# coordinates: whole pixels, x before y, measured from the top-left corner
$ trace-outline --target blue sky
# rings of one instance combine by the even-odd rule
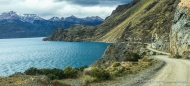
[[[61,17],[67,17],[73,15],[74,15],[81,18],[89,16],[99,16],[103,18],[104,18],[110,15],[111,13],[118,5],[125,4],[131,1],[132,0],[0,0],[0,9],[1,7],[0,13],[6,12],[13,11],[17,12],[21,14],[31,13],[32,14],[36,14],[46,19],[48,19],[54,16]]]

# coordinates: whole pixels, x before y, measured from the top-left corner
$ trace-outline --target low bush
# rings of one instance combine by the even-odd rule
[[[119,62],[114,62],[112,65],[112,67],[117,67],[121,65]]]
[[[142,58],[141,57],[139,54],[135,53],[130,53],[124,57],[123,60],[124,61],[139,61],[137,60]]]
[[[51,79],[53,80],[56,79],[71,78],[76,78],[79,71],[79,69],[75,68],[70,68],[72,67],[68,66],[67,67],[66,66],[64,70],[63,70],[55,68],[53,69],[46,68],[42,69],[39,69],[32,67],[26,70],[24,73],[28,75],[34,75],[38,74],[42,75],[46,75]]]
[[[32,67],[28,69],[24,72],[24,73],[28,75],[35,75],[39,73],[39,70],[36,68]]]
[[[51,73],[47,75],[51,80],[59,79],[58,76],[57,76],[54,74]]]
[[[85,75],[87,76],[83,76],[82,84],[84,85],[88,85],[86,84],[96,81],[96,78],[92,77],[93,76]]]
[[[65,77],[68,78],[76,78],[78,73],[78,69],[74,68],[69,67],[71,66],[67,66],[66,68],[65,66],[64,73]]]
[[[177,54],[178,55],[176,55],[172,58],[177,58],[178,59],[183,57],[181,56]]]
[[[98,68],[92,68],[92,70],[91,74],[92,72],[91,76],[97,78],[98,81],[106,80],[110,78],[110,76],[109,72],[106,71]]]
[[[152,55],[156,55],[158,53],[154,52],[153,53]]]
[[[78,69],[82,72],[83,72],[85,68],[88,68],[87,64],[86,66],[83,66]]]
[[[112,72],[111,73],[112,76],[122,76],[125,71],[126,71],[125,68],[126,67],[119,67]]]
[[[142,60],[142,61],[149,62],[153,60],[153,59],[147,57],[143,57]]]

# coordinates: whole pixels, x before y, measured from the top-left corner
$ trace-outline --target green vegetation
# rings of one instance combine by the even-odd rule
[[[114,62],[112,65],[112,67],[117,67],[121,65],[119,62]]]
[[[124,60],[122,61],[139,61],[137,60],[141,58],[142,57],[138,54],[136,53],[130,53],[122,59]]]
[[[93,77],[89,75],[87,75],[83,76],[83,78],[82,82],[85,86],[86,85],[89,83],[96,81],[96,78]]]
[[[58,68],[51,69],[47,68],[39,69],[32,67],[26,70],[24,73],[28,75],[44,75],[48,76],[51,80],[59,79],[70,78],[77,78],[78,73],[83,71],[85,67],[86,68],[88,67],[86,66],[82,66],[82,67],[78,69],[79,68],[72,68],[69,66],[68,66],[63,69],[65,70],[57,69]]]
[[[70,66],[66,66],[68,67],[65,67],[64,72],[65,77],[68,78],[76,78],[79,70],[76,68],[71,68]]]
[[[172,58],[177,58],[178,59],[183,57],[178,54],[176,55]]]
[[[82,78],[82,82],[85,86],[86,85],[89,83],[94,82],[98,82],[106,80],[109,80],[111,77],[110,73],[108,72],[110,71],[106,71],[106,70],[94,67],[92,67],[87,70],[89,71],[84,71],[84,74]]]
[[[53,68],[55,69],[39,69],[32,67],[26,70],[24,73],[28,75],[45,75],[50,79],[57,82],[55,82],[55,84],[59,84],[63,83],[64,84],[68,84],[63,80],[72,79],[81,79],[83,85],[88,85],[89,83],[96,82],[101,82],[107,80],[114,79],[115,77],[119,77],[128,74],[132,74],[137,73],[142,70],[148,67],[153,65],[156,61],[152,59],[147,57],[143,57],[139,55],[136,53],[129,53],[126,57],[124,62],[120,63],[121,62],[115,62],[109,67],[105,70],[100,68],[94,67],[87,68],[87,66],[84,66],[80,68],[72,68],[69,66],[65,67],[62,71],[62,69]],[[56,81],[57,79],[59,81]]]
[[[125,73],[123,72],[126,72],[126,68],[122,66],[121,66],[117,68],[114,68],[114,69],[110,71],[110,75],[113,77],[117,76],[121,76]]]
[[[102,69],[97,68],[93,67],[95,68],[92,68],[92,71],[91,76],[97,78],[98,81],[106,80],[110,78],[110,76],[109,72],[106,71]]]
[[[142,61],[146,62],[150,62],[154,60],[153,59],[146,57],[144,57],[143,56]]]

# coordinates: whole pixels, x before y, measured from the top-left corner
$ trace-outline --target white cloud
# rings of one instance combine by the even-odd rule
[[[113,10],[117,7],[117,5],[111,6],[104,6],[100,5],[90,6],[85,6],[74,4],[72,4],[66,1],[56,2],[53,0],[0,0],[0,9],[1,7],[0,13],[11,11],[13,11],[17,12],[21,14],[31,13],[32,14],[36,14],[42,17],[47,19],[54,16],[63,17],[67,17],[73,15],[79,17],[94,16],[99,16],[103,18],[104,18],[110,15]]]

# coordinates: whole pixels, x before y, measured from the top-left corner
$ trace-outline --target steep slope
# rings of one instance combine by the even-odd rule
[[[160,39],[165,38],[160,41],[167,40],[169,40],[169,36],[170,28],[172,24],[176,7],[179,2],[179,0],[133,0],[131,3],[123,5],[119,5],[113,12],[109,17],[107,17],[105,21],[100,25],[96,27],[97,29],[93,32],[94,36],[88,41],[93,41],[112,42],[122,41],[139,40],[143,40],[146,42],[151,40],[152,39],[156,39],[155,41]],[[81,41],[83,40],[85,39],[81,39]],[[67,41],[69,40],[65,40],[63,41]]]
[[[172,56],[177,56],[179,55],[185,57],[190,58],[190,10],[189,12],[190,8],[190,1],[188,0],[181,0],[181,1],[178,6],[175,14],[174,23],[171,30],[170,43],[170,52]]]

